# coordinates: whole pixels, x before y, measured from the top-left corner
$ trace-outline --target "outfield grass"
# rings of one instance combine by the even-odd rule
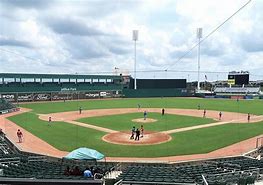
[[[76,148],[85,146],[88,147],[93,148],[103,153],[107,156],[124,157],[155,157],[170,156],[191,154],[206,153],[238,142],[261,134],[263,133],[263,122],[242,124],[229,124],[194,130],[177,133],[171,135],[173,139],[169,142],[163,144],[143,146],[127,146],[111,144],[102,141],[101,138],[105,133],[91,129],[77,126],[62,122],[55,122],[49,127],[47,121],[39,120],[36,114],[29,113],[25,113],[8,118],[12,121],[16,123],[33,134],[44,140],[53,146],[61,150],[70,151]]]
[[[247,113],[249,112],[253,114],[259,115],[263,115],[263,100],[239,100],[239,101],[227,99],[203,99],[195,98],[197,99],[189,98],[135,98],[133,99],[129,99],[97,100],[77,101],[55,102],[40,103],[22,104],[19,106],[33,109],[35,113],[43,113],[41,114],[49,113],[71,111],[77,111],[81,105],[82,109],[87,109],[116,108],[136,108],[138,103],[141,104],[142,108],[173,108],[192,109],[196,109],[199,103],[202,109],[205,108],[208,110],[213,110],[235,112]]]
[[[115,130],[119,131],[130,130],[134,126],[139,129],[140,125],[144,125],[145,130],[156,131],[163,131],[180,128],[193,126],[215,122],[215,120],[207,118],[194,117],[190,116],[175,115],[171,114],[166,114],[163,116],[159,113],[148,112],[148,118],[156,119],[158,121],[151,123],[145,123],[145,124],[133,122],[132,120],[134,119],[143,118],[143,114],[141,113],[137,113],[121,114],[117,115],[103,116],[84,118],[77,120],[80,122],[86,123],[98,126]]]

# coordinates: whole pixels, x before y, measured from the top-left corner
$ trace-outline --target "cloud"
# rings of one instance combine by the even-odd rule
[[[74,19],[62,18],[57,18],[53,19],[47,19],[47,25],[54,31],[59,34],[68,34],[80,36],[94,36],[107,35],[101,31],[97,29],[96,29],[95,25],[88,25],[86,22]]]
[[[90,37],[78,37],[70,35],[66,36],[63,37],[63,38],[66,45],[66,49],[71,53],[73,59],[81,59],[81,60],[85,59],[100,58],[105,57],[109,55],[109,53],[106,48],[100,45],[94,38]]]
[[[39,9],[43,8],[47,8],[52,2],[52,0],[47,0],[49,1],[45,0],[2,0],[1,3],[5,5],[10,7],[21,8],[26,8],[24,9],[32,8]]]
[[[241,38],[241,42],[240,42],[243,49],[248,52],[263,52],[263,35],[260,36],[260,35],[255,36],[251,34],[252,35],[247,35]],[[251,37],[254,37],[254,39],[251,39]]]
[[[227,50],[226,52],[228,44],[224,42],[216,40],[213,39],[203,43],[202,42],[200,46],[201,50],[200,48],[201,51],[200,52],[202,55],[206,55],[212,57],[219,57],[225,54],[226,54]]]
[[[0,46],[9,46],[18,47],[31,48],[33,47],[32,44],[26,41],[18,40],[10,38],[5,38],[0,36]]]
[[[240,44],[243,49],[248,52],[263,52],[263,25],[259,24],[254,24],[256,25],[251,25],[252,27],[250,31],[249,29],[246,33],[245,31],[240,33],[239,34],[237,40],[238,38],[238,44]],[[263,20],[263,15],[262,18]]]

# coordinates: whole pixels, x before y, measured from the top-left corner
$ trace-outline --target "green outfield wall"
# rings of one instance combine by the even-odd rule
[[[129,98],[144,97],[180,97],[189,96],[186,89],[176,89],[172,88],[174,89],[136,89],[138,90],[132,89],[123,89],[122,94],[123,92],[123,97]]]

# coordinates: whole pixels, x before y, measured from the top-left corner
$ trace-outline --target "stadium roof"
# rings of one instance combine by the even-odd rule
[[[21,78],[26,79],[30,78],[51,79],[121,79],[121,76],[117,75],[93,75],[75,74],[45,74],[21,73],[0,73],[0,78]]]

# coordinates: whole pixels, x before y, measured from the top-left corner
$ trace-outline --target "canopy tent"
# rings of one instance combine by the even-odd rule
[[[93,149],[87,148],[81,147],[83,148],[79,148],[75,150],[74,150],[64,157],[65,159],[69,159],[86,160],[100,160],[104,158],[105,156],[99,152]]]

